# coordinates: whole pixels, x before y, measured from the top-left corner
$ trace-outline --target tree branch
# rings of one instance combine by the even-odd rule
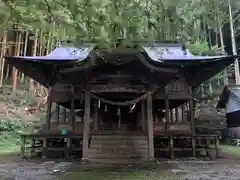
[[[52,1],[60,5],[65,8],[66,8],[66,5],[56,0],[54,0]]]
[[[57,21],[55,17],[52,13],[51,8],[47,0],[44,0],[44,2],[47,7],[48,14],[52,17],[55,22],[57,23]]]

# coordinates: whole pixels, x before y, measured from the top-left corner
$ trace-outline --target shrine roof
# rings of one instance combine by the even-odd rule
[[[173,45],[174,44],[155,44],[153,45],[143,45],[140,49],[140,51],[145,52],[152,61],[160,62],[169,61],[190,61],[209,60],[220,59],[228,57],[229,56],[196,56],[191,53],[188,49],[184,49],[181,45],[177,44]],[[10,58],[16,58],[20,60],[39,61],[72,61],[82,61],[88,58],[95,47],[95,45],[85,45],[77,48],[75,47],[59,47],[53,50],[52,52],[45,56],[29,56],[7,57]]]
[[[234,62],[234,56],[196,56],[190,53],[190,51],[179,44],[166,44],[156,43],[154,44],[143,44],[140,48],[128,49],[132,55],[136,55],[145,66],[149,68],[158,69],[159,72],[164,69],[171,69],[171,72],[162,72],[161,76],[166,77],[166,83],[170,81],[176,74],[184,74],[188,71],[189,75],[185,79],[189,79],[189,83],[196,87],[201,83],[216,74],[220,72],[229,65]],[[8,63],[16,67],[17,69],[41,84],[46,86],[60,80],[63,70],[65,72],[69,70],[74,71],[80,71],[83,67],[88,68],[93,65],[87,63],[94,55],[98,58],[97,64],[105,62],[105,59],[113,59],[116,53],[118,58],[119,56],[123,58],[125,62],[125,56],[130,54],[123,51],[120,55],[114,51],[110,53],[105,51],[104,52],[97,50],[95,44],[88,44],[77,48],[73,47],[60,47],[55,49],[49,54],[45,56],[33,56],[11,57],[6,57]],[[111,54],[110,58],[109,58],[109,54]]]

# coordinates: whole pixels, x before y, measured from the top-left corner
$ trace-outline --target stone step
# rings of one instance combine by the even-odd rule
[[[145,164],[143,163],[149,162],[148,158],[144,159],[128,159],[130,158],[122,159],[116,159],[100,158],[90,158],[89,160],[88,158],[89,162],[94,163],[109,164],[130,164],[128,165],[133,164]]]
[[[147,148],[145,149],[137,149],[129,148],[131,149],[126,149],[122,148],[124,149],[118,148],[120,149],[108,148],[94,148],[96,149],[91,148],[87,150],[92,153],[100,153],[104,152],[109,153],[116,153],[120,152],[133,153],[131,152],[138,153],[148,153],[148,149]]]
[[[112,146],[113,147],[125,149],[131,148],[135,148],[148,149],[148,144],[143,144],[141,145],[137,144],[139,145],[129,144],[130,145],[126,144],[117,144],[114,146]],[[111,146],[109,146],[111,144],[99,143],[91,143],[90,146],[90,148],[94,149],[97,148],[106,148],[110,147],[111,148]]]
[[[91,144],[99,145],[110,146],[114,146],[118,147],[119,145],[123,145],[131,147],[147,146],[148,144],[148,142],[130,142],[114,141],[91,141]]]
[[[92,138],[92,140],[148,140],[147,137],[148,136],[136,136],[120,135],[116,135],[118,136],[112,135],[93,135]]]
[[[111,159],[122,159],[126,158],[127,160],[127,158],[132,159],[143,159],[148,157],[148,154],[119,154],[115,155],[105,154],[88,154],[88,157],[93,158],[104,158],[108,159],[106,158]]]
[[[89,149],[88,152],[92,154],[116,154],[120,153],[123,154],[127,154],[131,153],[130,154],[134,153],[143,154],[148,153],[148,149],[113,149],[109,148],[105,149],[101,148],[103,149]]]
[[[91,141],[96,141],[96,142],[100,141],[101,142],[106,142],[104,141],[109,142],[137,142],[135,143],[144,142],[148,142],[148,140],[146,139],[99,139],[91,138]]]

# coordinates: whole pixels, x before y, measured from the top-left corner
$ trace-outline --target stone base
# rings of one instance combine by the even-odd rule
[[[81,163],[84,164],[89,164],[90,162],[88,158],[84,158],[84,157],[81,159]]]
[[[156,158],[154,157],[150,157],[149,156],[148,161],[156,161]]]

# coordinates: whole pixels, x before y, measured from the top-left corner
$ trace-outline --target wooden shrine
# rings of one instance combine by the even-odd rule
[[[189,156],[209,156],[214,157],[218,156],[219,136],[212,134],[196,134],[194,111],[195,102],[194,97],[194,91],[201,83],[219,72],[234,61],[234,57],[230,56],[203,57],[195,56],[178,44],[158,44],[152,45],[146,45],[141,48],[118,48],[110,52],[102,51],[91,46],[84,46],[78,49],[70,48],[58,48],[49,55],[41,57],[8,57],[8,62],[38,82],[49,88],[48,109],[45,126],[42,131],[33,135],[23,135],[23,142],[27,136],[35,140],[41,139],[42,155],[48,157],[48,151],[63,151],[66,157],[73,155],[75,150],[84,159],[95,162],[126,162],[138,160],[151,160],[158,156],[166,156],[173,158],[184,152]],[[52,102],[69,109],[69,115],[63,122],[59,122],[59,115],[55,119],[51,118],[51,112]],[[50,147],[53,143],[50,139],[61,139],[65,142],[65,146],[60,148]],[[55,110],[59,114],[59,107]]]

